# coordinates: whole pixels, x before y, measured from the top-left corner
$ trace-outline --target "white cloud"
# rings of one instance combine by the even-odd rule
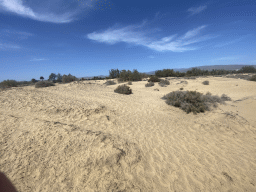
[[[114,44],[119,42],[123,42],[138,45],[144,46],[151,49],[158,51],[167,51],[180,52],[198,49],[192,46],[188,47],[190,45],[200,42],[205,41],[213,37],[208,36],[199,36],[200,32],[207,26],[204,25],[188,31],[184,36],[178,37],[176,34],[161,38],[160,40],[155,40],[147,36],[147,32],[143,31],[142,26],[135,26],[131,25],[126,27],[120,28],[110,28],[102,32],[94,32],[87,35],[87,38],[98,42],[110,44]]]
[[[32,33],[24,32],[17,31],[6,29],[4,29],[0,31],[1,36],[10,37],[12,37],[18,39],[26,39],[31,36],[33,36],[33,35]]]
[[[207,7],[205,4],[204,6],[194,7],[189,8],[188,11],[188,13],[189,11],[191,15],[194,15],[199,13],[206,9]]]
[[[20,0],[0,0],[0,12],[2,11],[9,12],[25,17],[40,21],[58,23],[65,23],[70,22],[74,20],[74,16],[79,12],[77,11],[83,7],[78,5],[81,2],[77,1],[75,4],[75,8],[73,7],[73,10],[66,8],[72,7],[71,5],[75,2],[67,2],[63,0],[46,0],[42,1],[40,0],[26,1],[25,0],[26,4],[25,6],[24,1]],[[63,6],[65,3],[65,7]]]

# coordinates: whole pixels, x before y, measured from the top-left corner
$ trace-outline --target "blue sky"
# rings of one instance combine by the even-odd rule
[[[140,73],[167,68],[184,68],[207,65],[246,64],[251,65],[256,63],[256,0],[211,0],[207,1],[175,0],[140,1],[136,0],[36,0],[0,0],[0,81],[11,79],[19,81],[25,80],[38,79],[43,76],[47,79],[51,73],[71,74],[78,77],[104,75],[108,75],[110,69],[129,70],[137,69]]]

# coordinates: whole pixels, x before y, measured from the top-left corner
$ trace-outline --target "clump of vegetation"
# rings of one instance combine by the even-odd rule
[[[123,79],[119,78],[117,79],[118,83],[123,83],[125,81]]]
[[[252,81],[256,81],[256,75],[254,75],[248,80]]]
[[[171,84],[170,83],[168,80],[160,80],[159,85],[162,87],[164,87]]]
[[[150,87],[154,86],[154,82],[150,82],[146,84],[145,83],[145,87]]]
[[[128,85],[132,85],[132,82],[130,81],[129,80]]]
[[[160,79],[156,76],[151,76],[148,81],[149,82],[160,82]]]
[[[113,85],[117,84],[113,81],[109,80],[107,81],[103,84],[109,85]]]
[[[207,80],[208,81],[203,81],[202,84],[205,85],[209,85],[209,81]]]
[[[217,107],[219,102],[220,103],[224,103],[225,99],[225,97],[219,98],[221,97],[216,96],[212,96],[209,92],[205,95],[201,93],[194,91],[174,91],[164,96],[163,99],[165,99],[167,104],[170,105],[180,108],[184,111],[188,113],[192,112],[195,114],[202,112],[208,111],[210,110],[212,106]]]
[[[49,81],[40,81],[36,83],[35,84],[35,88],[40,88],[44,87],[55,86],[55,84]]]
[[[227,94],[222,94],[221,97],[222,100],[225,101],[231,101],[231,98],[226,95]]]
[[[183,88],[183,87],[179,89],[181,90],[185,89]]]
[[[62,82],[64,83],[68,83],[73,81],[77,81],[78,79],[74,76],[70,75],[72,74],[66,75],[64,74],[62,77]]]
[[[8,80],[10,79],[6,80],[5,80],[0,83],[0,87],[3,88],[17,87],[18,86],[18,82],[14,80]]]
[[[133,72],[129,70],[126,71],[126,70],[119,71],[118,69],[111,69],[109,72],[109,78],[119,78],[121,83],[121,81],[141,81],[144,76],[145,78],[146,74],[143,74],[139,73],[137,69],[134,69]]]
[[[114,92],[122,94],[131,94],[132,92],[132,91],[129,86],[128,86],[124,84],[125,85],[119,85],[114,91]]]

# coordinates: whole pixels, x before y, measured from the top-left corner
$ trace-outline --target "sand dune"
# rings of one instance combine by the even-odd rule
[[[36,89],[32,86],[14,88],[0,92],[0,170],[7,175],[19,191],[89,191],[95,192],[110,191],[155,191],[164,192],[174,191],[178,192],[201,191],[256,191],[256,120],[255,116],[256,102],[256,83],[244,80],[219,77],[208,77],[208,78],[186,79],[169,78],[171,83],[166,87],[161,87],[157,84],[152,87],[145,87],[146,81],[134,82],[130,86],[134,93],[129,96],[113,93],[118,84],[108,86],[104,85],[104,80],[94,81],[90,84],[86,81],[67,84],[56,84],[56,86]],[[205,93],[210,92],[214,95],[227,94],[232,100],[214,110],[199,114],[187,114],[182,110],[166,104],[162,97],[169,92],[181,89]],[[210,85],[201,85],[204,80],[209,80]]]

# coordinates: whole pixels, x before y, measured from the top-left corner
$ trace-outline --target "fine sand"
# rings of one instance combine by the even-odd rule
[[[57,84],[53,87],[37,88],[33,86],[12,88],[0,92],[0,169],[11,181],[20,192],[62,192],[71,191],[78,192],[133,191],[152,192],[156,191],[163,192],[225,191],[240,192],[245,191],[252,192],[256,190],[256,82],[239,79],[220,77],[207,77],[194,79],[170,78],[170,85],[161,88],[157,83],[152,87],[145,87],[146,81],[134,82],[130,86],[134,94],[129,95],[118,94],[113,91],[119,84],[107,86],[103,84],[106,80],[96,81],[83,81],[66,84]],[[178,90],[182,87],[186,90],[197,91],[203,93],[209,92],[215,95],[227,94],[233,101],[226,101],[226,105],[219,105],[216,109],[195,115],[166,104],[162,97],[169,92]],[[201,83],[206,80],[210,81],[209,86]]]

